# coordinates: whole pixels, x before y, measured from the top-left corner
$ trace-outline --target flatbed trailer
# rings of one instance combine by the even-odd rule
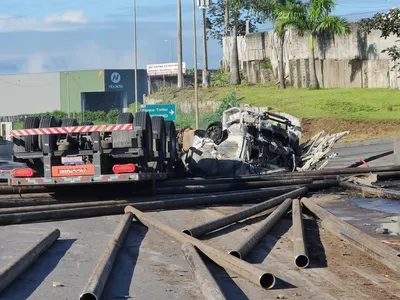
[[[13,169],[10,173],[8,181],[9,185],[14,187],[39,185],[48,187],[72,184],[91,184],[122,183],[155,180],[165,180],[173,174],[175,166],[178,161],[176,130],[174,122],[166,121],[161,117],[152,117],[146,112],[137,112],[134,117],[132,113],[121,113],[117,119],[117,124],[95,125],[87,120],[80,125],[75,119],[58,120],[51,116],[47,117],[29,117],[25,120],[23,129],[11,131],[14,145],[13,158],[15,162],[25,163],[26,167]]]

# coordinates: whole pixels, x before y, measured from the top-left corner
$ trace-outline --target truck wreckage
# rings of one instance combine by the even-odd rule
[[[300,143],[302,130],[299,119],[286,113],[258,112],[256,108],[246,107],[242,108],[233,107],[223,112],[222,122],[214,122],[209,125],[206,130],[194,130],[190,128],[183,129],[179,135],[182,143],[182,161],[187,171],[196,176],[238,176],[256,174],[266,174],[285,171],[299,171],[321,169],[325,167],[329,161],[337,153],[331,153],[334,144],[351,132],[348,131],[325,135],[323,130],[304,143]]]

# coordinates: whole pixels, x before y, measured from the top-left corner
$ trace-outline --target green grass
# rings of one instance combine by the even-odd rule
[[[346,89],[342,88],[313,90],[307,89],[299,89],[289,88],[285,90],[281,90],[274,87],[256,86],[240,86],[236,87],[226,87],[210,88],[206,90],[199,89],[199,100],[219,100],[232,91],[236,91],[237,95],[241,98],[241,102],[245,102],[254,106],[265,106],[270,107],[272,111],[283,111],[294,115],[301,118],[314,119],[322,119],[371,120],[400,120],[400,91],[392,89]],[[155,99],[161,99],[173,102],[186,101],[192,101],[194,97],[194,89],[186,89],[181,91],[171,90],[164,90],[150,96]]]

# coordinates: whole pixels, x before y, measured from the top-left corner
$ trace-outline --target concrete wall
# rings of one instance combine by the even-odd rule
[[[31,114],[55,110],[60,109],[60,73],[44,73],[42,74],[29,74],[7,75],[0,76],[0,116],[8,116],[24,114]]]
[[[60,85],[59,92],[61,95],[61,110],[65,112],[77,112],[81,111],[81,92],[101,92],[105,91],[104,70],[91,70],[89,71],[80,71],[62,72],[60,75]]]
[[[357,26],[353,24],[349,35],[345,36],[323,35],[318,36],[316,43],[315,56],[317,60],[317,71],[320,84],[325,87],[367,87],[371,88],[380,87],[384,88],[389,87],[396,88],[400,87],[400,81],[397,77],[397,71],[390,70],[393,64],[387,54],[382,52],[382,50],[396,43],[397,38],[393,36],[386,39],[380,38],[380,31],[374,31],[368,35],[361,33]],[[239,60],[241,65],[251,82],[261,82],[270,79],[264,71],[262,62],[270,59],[274,76],[278,79],[278,66],[279,44],[276,36],[271,32],[266,32],[251,34],[244,37],[238,37]],[[309,36],[299,36],[295,31],[289,30],[286,35],[286,42],[284,46],[284,55],[285,75],[289,77],[289,81],[296,87],[307,87],[309,82]],[[223,65],[230,65],[232,38],[226,38],[223,42]]]

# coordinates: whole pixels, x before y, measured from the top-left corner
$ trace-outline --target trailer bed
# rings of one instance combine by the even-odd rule
[[[54,177],[48,178],[42,177],[20,178],[9,178],[9,185],[14,186],[30,186],[35,185],[48,186],[55,185],[78,184],[86,184],[90,183],[97,184],[114,182],[112,183],[122,182],[120,183],[129,182],[134,182],[154,180],[163,180],[168,179],[170,174],[166,172],[147,172],[143,173],[112,174],[96,176],[76,176]]]

